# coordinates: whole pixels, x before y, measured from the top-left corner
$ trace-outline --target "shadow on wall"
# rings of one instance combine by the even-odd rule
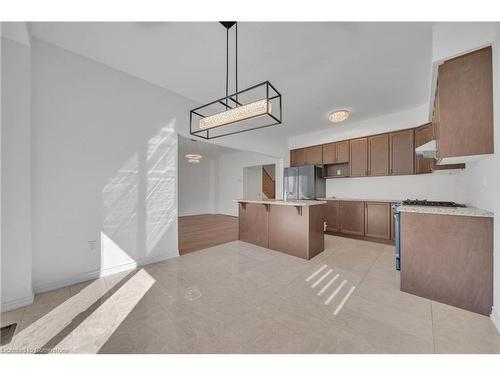
[[[174,118],[167,126],[162,128],[140,149],[125,162],[115,175],[108,179],[102,191],[103,217],[100,246],[101,252],[101,275],[113,272],[116,268],[128,265],[133,266],[153,257],[161,257],[160,253],[164,253],[165,248],[161,249],[162,238],[171,228],[177,234],[176,221],[177,217],[176,194],[177,144],[177,135]]]

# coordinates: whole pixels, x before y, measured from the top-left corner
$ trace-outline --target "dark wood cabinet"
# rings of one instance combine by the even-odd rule
[[[290,151],[290,164],[292,167],[296,167],[300,166],[305,165],[305,149],[301,148],[302,149],[295,149]]]
[[[336,147],[336,162],[339,163],[347,163],[350,161],[349,156],[349,141],[343,141],[341,142],[337,142]]]
[[[305,157],[305,164],[308,165],[319,165],[323,164],[323,152],[322,145],[320,145],[316,146],[308,147],[304,149]]]
[[[339,201],[328,201],[326,205],[325,206],[325,213],[327,225],[327,230],[329,231],[338,232],[340,228],[339,227]]]
[[[447,61],[438,67],[439,83],[437,93],[435,120],[438,133],[437,145],[438,158],[467,156],[472,155],[491,154],[494,150],[493,139],[493,89],[492,66],[492,50],[490,46]]]
[[[323,145],[323,164],[327,165],[328,164],[345,163],[349,163],[349,141],[343,141],[341,142],[336,142]]]
[[[432,140],[433,138],[433,133],[432,122],[421,126],[415,129],[415,148],[416,148]],[[422,155],[415,155],[415,173],[418,174],[432,173],[432,167],[434,164],[434,159],[430,158],[423,158]]]
[[[239,238],[240,240],[264,247],[268,247],[268,214],[266,205],[260,204],[255,204],[239,203]]]
[[[364,219],[365,236],[378,238],[390,240],[391,238],[391,218],[390,203],[382,202],[365,202],[365,221]]]
[[[360,201],[340,201],[339,205],[340,231],[342,233],[363,236],[364,234],[364,202]]]
[[[368,168],[367,145],[367,138],[357,138],[349,141],[350,155],[350,176],[354,177],[357,176],[367,176]]]
[[[323,147],[323,164],[331,164],[336,163],[337,155],[337,144],[335,143],[330,143],[328,144],[324,144]]]
[[[390,175],[406,175],[414,173],[415,148],[414,143],[414,129],[408,129],[406,130],[390,133]]]
[[[373,176],[387,176],[389,173],[389,136],[390,135],[386,134],[379,135],[368,137],[368,175]]]

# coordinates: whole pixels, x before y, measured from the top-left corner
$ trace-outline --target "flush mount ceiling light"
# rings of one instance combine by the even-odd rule
[[[191,163],[199,163],[200,161],[200,159],[188,159],[188,162]]]
[[[185,156],[187,159],[196,160],[202,159],[202,156],[198,154],[186,154]]]
[[[281,95],[270,82],[266,81],[238,92],[238,27],[237,22],[231,21],[229,22],[219,22],[226,28],[226,96],[194,109],[190,111],[190,134],[205,139],[210,139],[267,127],[282,123]],[[229,31],[234,27],[235,37],[235,90],[233,94],[229,94]]]
[[[332,112],[329,116],[329,120],[333,123],[337,123],[342,122],[348,119],[349,115],[349,111],[347,110],[340,110]]]

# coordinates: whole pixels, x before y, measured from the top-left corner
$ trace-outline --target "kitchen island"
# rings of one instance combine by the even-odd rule
[[[239,207],[239,239],[263,247],[305,259],[311,259],[324,250],[324,226],[325,216],[324,207],[325,201],[303,200],[249,200],[241,199],[237,200]]]

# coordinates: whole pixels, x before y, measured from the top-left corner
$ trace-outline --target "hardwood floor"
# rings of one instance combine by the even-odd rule
[[[205,214],[201,215],[196,215],[179,217],[179,251],[180,255],[186,254],[190,252],[207,248],[232,241],[238,240],[238,217],[216,214]]]

